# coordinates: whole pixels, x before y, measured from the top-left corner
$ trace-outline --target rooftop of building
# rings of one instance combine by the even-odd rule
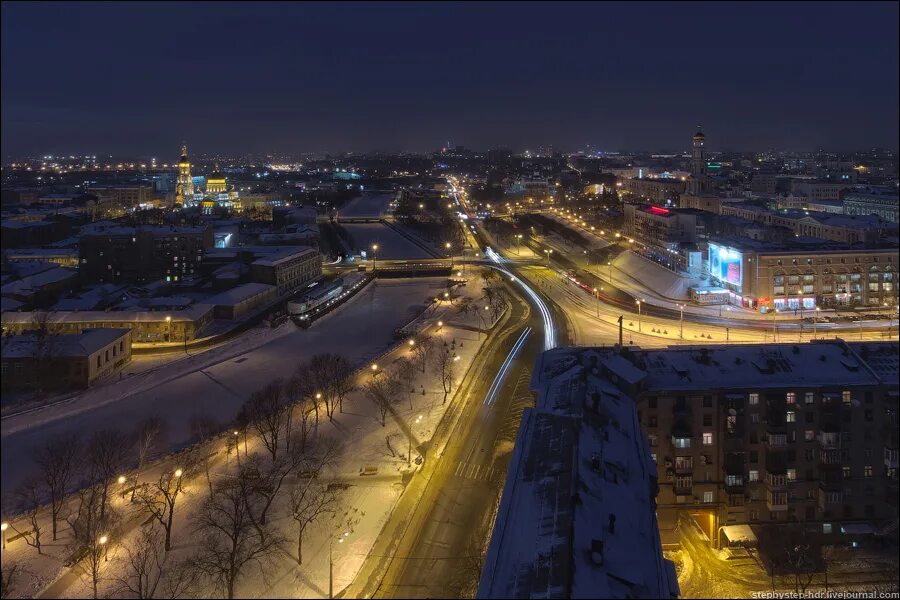
[[[318,254],[316,250],[310,247],[304,246],[275,246],[267,248],[263,246],[255,250],[258,255],[262,255],[251,264],[262,266],[275,266],[301,257]]]
[[[538,361],[532,384],[539,393],[538,404],[524,413],[481,580],[478,597],[605,598],[674,597],[679,593],[673,563],[663,559],[655,513],[654,481],[657,473],[639,425],[633,401],[595,369],[583,350],[569,348],[545,352]],[[613,352],[593,353],[604,361],[620,358]]]
[[[134,323],[156,323],[164,321],[169,317],[172,322],[194,322],[202,318],[213,309],[213,305],[205,303],[191,305],[187,309],[168,311],[127,310],[98,311],[94,310],[82,311],[50,312],[47,318],[48,323],[106,323],[111,322]],[[34,313],[11,312],[2,314],[2,323],[7,324],[27,325],[33,323]]]
[[[127,236],[139,233],[148,233],[152,235],[195,235],[205,233],[210,227],[209,225],[187,226],[165,225],[167,226],[153,225],[132,226],[110,221],[98,221],[81,227],[80,236]]]
[[[875,253],[896,255],[898,248],[897,239],[887,237],[875,242],[871,242],[850,244],[842,242],[824,240],[820,238],[802,236],[793,238],[784,242],[758,240],[736,235],[711,236],[709,242],[734,248],[740,251],[753,252],[760,254],[808,253],[813,254],[848,254],[852,253],[867,254]]]
[[[210,297],[204,300],[205,303],[221,306],[230,306],[235,305],[260,295],[273,292],[273,290],[277,290],[276,286],[260,283],[245,283]]]
[[[54,357],[86,357],[130,334],[131,330],[127,328],[97,328],[82,330],[81,334],[47,336],[41,342],[36,334],[10,336],[5,339],[1,354],[4,359],[15,358],[34,358],[39,352],[45,352]]]

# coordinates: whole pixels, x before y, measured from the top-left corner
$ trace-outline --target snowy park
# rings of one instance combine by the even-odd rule
[[[326,597],[350,585],[410,477],[425,460],[439,460],[428,444],[489,333],[505,311],[506,303],[482,292],[482,280],[474,275],[465,286],[451,286],[443,279],[381,282],[311,328],[252,337],[258,347],[203,365],[160,386],[179,396],[160,407],[160,400],[140,402],[143,412],[106,412],[160,390],[141,391],[134,381],[121,382],[131,394],[114,402],[98,398],[89,408],[69,412],[67,417],[33,414],[10,436],[4,428],[4,478],[16,475],[14,486],[4,481],[4,518],[12,514],[3,557],[4,579],[13,567],[12,597],[98,597],[146,594],[152,586],[155,596]],[[31,455],[66,463],[71,472],[66,490],[83,485],[81,494],[58,500],[58,540],[51,539],[52,507],[38,501],[40,485],[20,485],[29,472],[47,481],[46,461],[21,461],[23,444],[38,443],[33,431],[43,431],[43,442]],[[398,341],[392,331],[407,324],[416,332]],[[71,433],[79,434],[78,450],[63,446]],[[208,383],[176,383],[201,373]],[[440,299],[422,312],[425,297]],[[348,333],[336,346],[336,330]],[[118,421],[117,431],[103,429]]]

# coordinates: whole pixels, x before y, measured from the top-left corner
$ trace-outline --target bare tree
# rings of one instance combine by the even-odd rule
[[[385,371],[379,375],[372,378],[364,387],[367,398],[374,404],[380,415],[380,421],[383,427],[386,426],[386,417],[390,409],[391,405],[396,399],[400,390],[402,385],[396,375],[388,370]]]
[[[164,434],[166,427],[166,421],[158,415],[154,415],[145,419],[138,424],[134,433],[134,444],[138,457],[137,469],[133,472],[131,486],[132,484],[131,500],[133,501],[135,497],[135,490],[137,486],[137,479],[139,471],[143,469],[147,459],[158,446]]]
[[[298,564],[302,564],[302,547],[303,535],[307,527],[324,515],[332,512],[337,499],[337,485],[321,485],[317,483],[319,476],[327,466],[334,464],[341,451],[340,444],[329,438],[323,438],[320,442],[315,452],[304,455],[297,472],[306,478],[291,490],[290,509],[291,516],[297,523],[299,528],[298,535]]]
[[[39,471],[39,476],[45,488],[50,500],[52,540],[57,541],[58,523],[68,488],[72,480],[75,470],[75,465],[79,462],[80,446],[77,437],[70,436],[49,441],[35,451],[34,459]]]
[[[25,540],[26,544],[36,549],[39,555],[42,554],[42,543],[41,539],[42,529],[38,516],[42,505],[42,483],[36,478],[31,478],[24,481],[18,489],[16,495],[19,510],[26,516],[31,527],[30,531],[20,532],[10,523],[11,527]]]
[[[18,592],[16,588],[17,583],[22,579],[22,575],[26,574],[29,572],[19,564],[15,562],[8,561],[4,561],[2,567],[2,580],[0,580],[0,598],[8,598],[12,596],[14,592]]]
[[[409,409],[413,410],[413,403],[412,401],[414,390],[412,386],[416,376],[416,368],[413,362],[407,358],[403,358],[398,361],[397,370],[397,378],[403,390],[406,394],[409,402]]]
[[[264,576],[266,566],[273,561],[284,540],[272,526],[255,523],[251,513],[251,482],[244,476],[239,477],[217,483],[195,518],[195,530],[201,536],[199,552],[192,562],[195,569],[202,573],[229,599],[234,598],[236,582],[252,567],[258,567]]]
[[[184,467],[162,473],[156,481],[143,486],[138,495],[139,501],[162,526],[165,532],[164,548],[166,553],[171,550],[171,537],[175,507],[179,496],[184,492],[184,482],[187,475],[185,471],[188,467]]]
[[[112,508],[104,505],[104,487],[97,483],[79,491],[78,511],[66,518],[72,530],[72,542],[76,556],[87,562],[86,571],[91,579],[93,598],[97,598],[101,567],[106,558],[111,537],[118,523],[118,516]]]
[[[292,385],[296,391],[294,393],[297,398],[308,398],[312,404],[312,408],[315,414],[315,424],[318,425],[319,419],[319,401],[321,398],[321,390],[318,386],[319,382],[309,362],[302,362],[297,368],[291,381]]]
[[[434,372],[439,378],[442,386],[443,394],[443,399],[442,403],[446,403],[449,395],[452,390],[452,386],[455,373],[456,354],[445,344],[439,346],[435,356]]]
[[[413,347],[416,362],[423,374],[426,372],[428,361],[434,346],[434,339],[424,332],[417,335],[414,339],[415,343]]]
[[[342,355],[336,354],[332,354],[330,363],[331,369],[332,384],[337,398],[339,412],[343,413],[343,400],[355,389],[354,374],[354,369],[348,360]]]
[[[473,303],[471,298],[467,296],[463,296],[459,301],[456,308],[456,312],[460,314],[467,315],[474,309],[478,309]]]
[[[321,390],[317,394],[321,394],[321,399],[323,403],[327,417],[332,421],[336,400],[336,392],[331,377],[330,354],[316,354],[310,359],[309,366],[309,370],[312,375],[317,390]]]
[[[192,437],[197,443],[196,450],[199,460],[203,466],[208,488],[212,493],[212,486],[209,467],[210,452],[207,443],[215,434],[218,430],[219,426],[216,420],[207,414],[193,414],[189,420],[189,428]]]
[[[114,593],[117,597],[128,596],[143,599],[163,597],[168,598],[182,597],[192,584],[192,575],[184,563],[172,563],[169,556],[163,548],[163,544],[159,531],[151,525],[143,526],[131,545],[125,547],[125,555],[121,569],[123,576],[117,577],[118,585]]]
[[[313,477],[296,486],[291,492],[291,517],[296,521],[298,528],[297,548],[298,556],[298,564],[302,564],[303,558],[302,546],[305,532],[308,527],[323,516],[334,512],[338,498],[336,486],[318,483]]]
[[[273,462],[277,459],[280,435],[286,416],[283,410],[281,396],[283,384],[280,379],[267,384],[252,394],[245,404],[245,408],[250,424],[255,430],[270,454]]]
[[[342,412],[343,399],[354,389],[353,378],[353,369],[348,360],[340,354],[330,353],[324,353],[313,356],[310,360],[309,365],[313,380],[323,397],[327,416],[332,420],[336,408]]]
[[[100,517],[104,517],[108,505],[109,493],[109,487],[114,479],[124,470],[130,453],[132,440],[121,431],[109,429],[95,432],[88,442],[86,450],[86,460],[89,480],[92,485],[100,487]]]

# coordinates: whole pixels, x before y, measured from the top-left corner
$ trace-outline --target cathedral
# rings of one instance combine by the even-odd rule
[[[233,209],[237,203],[237,192],[229,192],[229,187],[227,179],[216,164],[214,172],[204,178],[194,178],[191,173],[191,165],[188,155],[186,143],[181,149],[181,156],[178,163],[178,170],[176,182],[176,203],[185,206],[200,204],[205,212],[211,212],[216,205],[222,205]]]

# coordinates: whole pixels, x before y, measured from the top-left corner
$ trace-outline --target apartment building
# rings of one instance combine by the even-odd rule
[[[279,297],[295,292],[303,285],[320,276],[322,271],[322,258],[318,250],[307,247],[276,247],[263,251],[264,255],[250,263],[251,279],[255,282],[277,286]]]
[[[668,348],[651,350],[597,348],[578,352],[596,356],[592,371],[604,377],[634,401],[656,465],[658,485],[657,509],[662,527],[671,527],[681,511],[701,516],[697,521],[714,541],[720,526],[780,522],[804,522],[825,535],[839,535],[842,529],[873,532],[897,517],[898,344],[889,342],[848,343],[839,339],[797,345],[783,344]]]

